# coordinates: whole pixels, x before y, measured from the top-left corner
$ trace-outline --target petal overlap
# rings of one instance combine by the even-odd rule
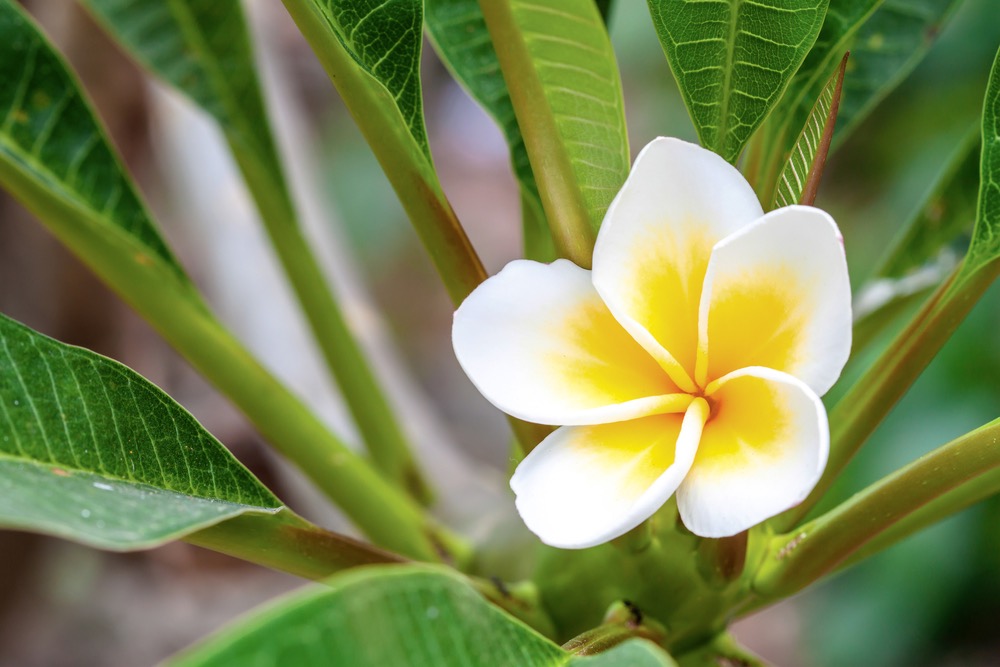
[[[707,272],[700,310],[700,340],[698,380],[702,384],[744,367],[762,366],[788,373],[807,383],[817,394],[823,395],[836,380],[849,355],[851,340],[851,296],[844,250],[836,224],[823,210],[804,206],[793,206],[770,212],[756,222],[724,239],[713,249]]]
[[[563,259],[548,265],[519,259],[477,288],[457,310],[453,328],[453,345],[461,366],[484,396],[504,412],[535,423],[566,425],[614,422],[660,412],[683,410],[690,401],[679,391],[657,364],[614,319],[590,283],[589,272]]]
[[[792,376],[770,369],[757,367],[738,370],[721,379],[708,398],[713,412],[703,431],[695,459],[677,493],[678,507],[683,523],[694,533],[704,537],[725,537],[741,532],[801,502],[817,482],[826,464],[829,448],[829,432],[825,410],[818,396],[805,384]]]
[[[533,450],[518,467],[511,481],[518,510],[528,527],[550,545],[565,548],[582,548],[599,544],[627,532],[654,513],[676,490],[692,463],[708,408],[704,399],[694,399],[684,414],[659,415],[610,424],[559,428]]]
[[[682,388],[692,392],[698,330],[698,311],[705,272],[713,246],[724,237],[759,218],[763,212],[752,189],[734,167],[715,154],[688,143],[674,139],[658,138],[646,146],[637,158],[629,178],[609,208],[596,242],[593,264],[593,280],[597,291],[622,325],[654,356]]]

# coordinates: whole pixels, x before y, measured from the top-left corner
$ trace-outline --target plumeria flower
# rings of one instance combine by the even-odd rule
[[[547,264],[518,259],[479,286],[454,314],[453,341],[458,360],[477,388],[498,408],[522,420],[560,426],[521,462],[511,480],[519,512],[528,527],[546,543],[565,548],[593,547],[623,534],[653,515],[675,492],[680,516],[688,530],[703,537],[732,536],[801,502],[817,482],[827,462],[830,429],[820,397],[834,384],[848,358],[851,336],[850,290],[842,239],[833,218],[819,209],[796,205],[764,214],[752,189],[735,168],[710,151],[676,139],[657,138],[640,152],[629,178],[609,208],[596,242],[592,272],[563,259]]]

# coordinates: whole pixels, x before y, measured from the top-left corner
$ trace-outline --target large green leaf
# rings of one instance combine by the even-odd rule
[[[502,75],[499,62],[477,0],[426,0],[426,25],[439,55],[455,77],[500,126],[508,145],[515,175],[519,183],[524,211],[524,242],[526,254],[529,258],[540,260],[554,260],[554,252],[536,182],[530,164],[526,147],[517,122],[512,102]]]
[[[480,4],[503,72],[539,188],[546,215],[560,253],[582,265],[589,265],[594,236],[611,202],[628,174],[629,156],[620,77],[606,27],[594,2],[567,3],[556,0],[504,0]]]
[[[776,104],[818,36],[829,0],[732,0],[728,2],[704,2],[692,0],[647,0],[657,33],[702,143],[734,163],[752,134]]]
[[[976,222],[973,232],[965,267],[967,271],[976,271],[989,265],[996,267],[993,272],[1000,271],[1000,51],[998,51],[991,73],[985,97],[982,124],[982,150],[980,166],[980,189]]]
[[[387,483],[362,459],[328,431],[326,426],[252,357],[215,318],[165,247],[65,63],[23,11],[9,0],[0,0],[0,135],[0,181],[60,239],[144,317],[200,371],[233,400],[270,442],[297,464],[379,544],[410,556],[433,559],[439,550],[430,543],[428,520],[398,489]]]
[[[575,658],[542,636],[485,602],[464,579],[445,570],[420,566],[390,566],[359,570],[333,578],[328,586],[297,593],[243,621],[167,664],[174,667],[221,666],[249,664],[259,667],[290,665],[305,667],[336,665],[367,667],[670,667],[675,663],[652,644],[634,639],[595,657]]]
[[[485,271],[442,190],[429,153],[423,121],[419,77],[423,6],[421,0],[283,0],[287,9],[319,58],[373,151],[437,268],[454,302],[458,305],[486,276]]]
[[[0,315],[0,525],[52,534],[104,548],[131,549],[156,545],[246,512],[274,513],[282,504],[183,409],[161,391],[128,368],[92,352],[56,342]]]
[[[0,180],[6,183],[20,182],[25,193],[47,192],[59,197],[63,205],[95,212],[93,224],[106,228],[106,233],[118,235],[134,245],[136,253],[156,262],[173,280],[187,283],[186,277],[150,220],[148,214],[108,143],[104,134],[61,59],[21,11],[9,0],[0,0],[0,119]]]
[[[423,499],[427,490],[411,456],[404,434],[356,341],[297,220],[297,215],[269,125],[255,69],[240,0],[82,0],[114,37],[148,69],[183,92],[213,116],[222,127],[254,197],[274,247],[302,305],[316,339],[374,461],[392,481],[412,490]]]

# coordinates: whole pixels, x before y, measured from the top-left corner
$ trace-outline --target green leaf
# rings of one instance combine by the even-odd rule
[[[328,585],[297,593],[251,616],[166,664],[176,667],[222,666],[248,664],[263,667],[294,664],[302,667],[344,665],[355,667],[383,667],[394,665],[421,667],[670,667],[674,663],[649,642],[631,641],[595,657],[575,658],[534,631],[484,601],[463,578],[444,569],[410,565],[366,568],[335,577]]]
[[[812,205],[815,199],[832,138],[840,102],[844,73],[848,60],[846,53],[840,67],[827,83],[806,121],[779,176],[771,209],[797,204]]]
[[[693,0],[647,0],[660,41],[702,143],[734,163],[752,134],[776,104],[818,36],[829,0],[788,0],[780,1],[733,0],[729,2],[697,2]]]
[[[373,151],[434,262],[454,302],[458,305],[486,276],[485,271],[442,190],[429,153],[423,121],[419,77],[423,6],[421,0],[283,0],[287,9],[319,58]]]
[[[539,188],[545,213],[560,253],[583,266],[589,266],[595,234],[607,209],[628,174],[629,156],[620,77],[604,21],[593,2],[566,3],[555,0],[507,0],[480,4],[506,80],[513,83],[508,88]]]
[[[256,75],[247,29],[239,0],[229,0],[82,0],[112,35],[149,70],[191,98],[219,122],[256,201],[269,236],[310,323],[315,338],[342,393],[375,464],[393,481],[423,500],[429,499],[427,488],[416,467],[403,432],[356,341],[301,228],[272,135]]]
[[[980,189],[976,222],[964,268],[968,272],[974,272],[988,265],[992,265],[1000,271],[1000,52],[999,50],[991,71],[985,97],[982,124],[982,144]]]
[[[186,94],[216,119],[229,132],[233,132],[257,153],[273,152],[273,145],[256,75],[244,18],[239,0],[171,0],[167,2],[147,0],[80,0],[83,4],[114,37],[147,68]]]
[[[477,102],[492,116],[502,130],[509,148],[514,172],[521,190],[524,241],[526,256],[535,260],[551,261],[555,256],[539,193],[513,107],[488,30],[477,0],[427,0],[425,21],[430,35],[439,56],[454,76]]]
[[[49,533],[105,549],[134,549],[151,547],[247,512],[274,513],[282,504],[185,410],[152,384],[123,365],[86,350],[61,344],[0,315],[0,526]]]
[[[160,236],[91,111],[62,60],[20,10],[9,0],[0,0],[0,136],[0,180],[7,184],[17,183],[23,196],[34,198],[55,195],[62,206],[95,213],[90,223],[104,228],[104,233],[119,237],[133,246],[138,260],[156,262],[171,280],[188,285],[187,278]]]
[[[835,138],[836,145],[842,142],[876,105],[908,75],[927,52],[948,19],[963,0],[886,0],[881,6],[858,30],[849,49],[852,55],[845,80],[843,98]]]

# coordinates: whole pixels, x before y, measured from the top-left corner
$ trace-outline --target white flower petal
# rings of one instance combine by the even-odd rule
[[[453,345],[460,364],[481,393],[500,409],[516,417],[538,423],[561,425],[614,422],[660,412],[683,411],[691,400],[679,392],[659,366],[614,319],[590,283],[590,272],[562,259],[549,265],[518,259],[479,286],[456,311],[453,327]]]
[[[851,344],[851,297],[846,260],[839,230],[830,216],[816,208],[792,205],[769,213],[756,222],[721,241],[712,251],[701,299],[699,364],[696,379],[701,386],[730,372],[750,366],[764,366],[796,376],[821,396],[834,384],[848,358]]]
[[[825,409],[818,396],[805,384],[791,376],[771,369],[757,367],[738,370],[717,382],[707,400],[712,404],[712,414],[704,428],[694,463],[678,490],[678,509],[685,526],[698,536],[717,538],[737,534],[801,502],[817,483],[826,464],[829,447],[829,429]]]
[[[606,213],[596,244],[593,265],[595,286],[620,323],[654,356],[682,389],[692,392],[698,330],[698,309],[705,270],[714,244],[764,214],[753,190],[735,168],[713,152],[678,139],[658,138],[646,146],[637,158],[628,179]]]
[[[691,465],[708,409],[705,399],[698,398],[693,401],[685,414],[657,415],[624,422],[590,426],[560,428],[548,437],[523,460],[514,473],[510,484],[516,495],[516,506],[526,525],[546,544],[563,548],[583,548],[597,545],[624,534],[655,513],[674,492]]]

